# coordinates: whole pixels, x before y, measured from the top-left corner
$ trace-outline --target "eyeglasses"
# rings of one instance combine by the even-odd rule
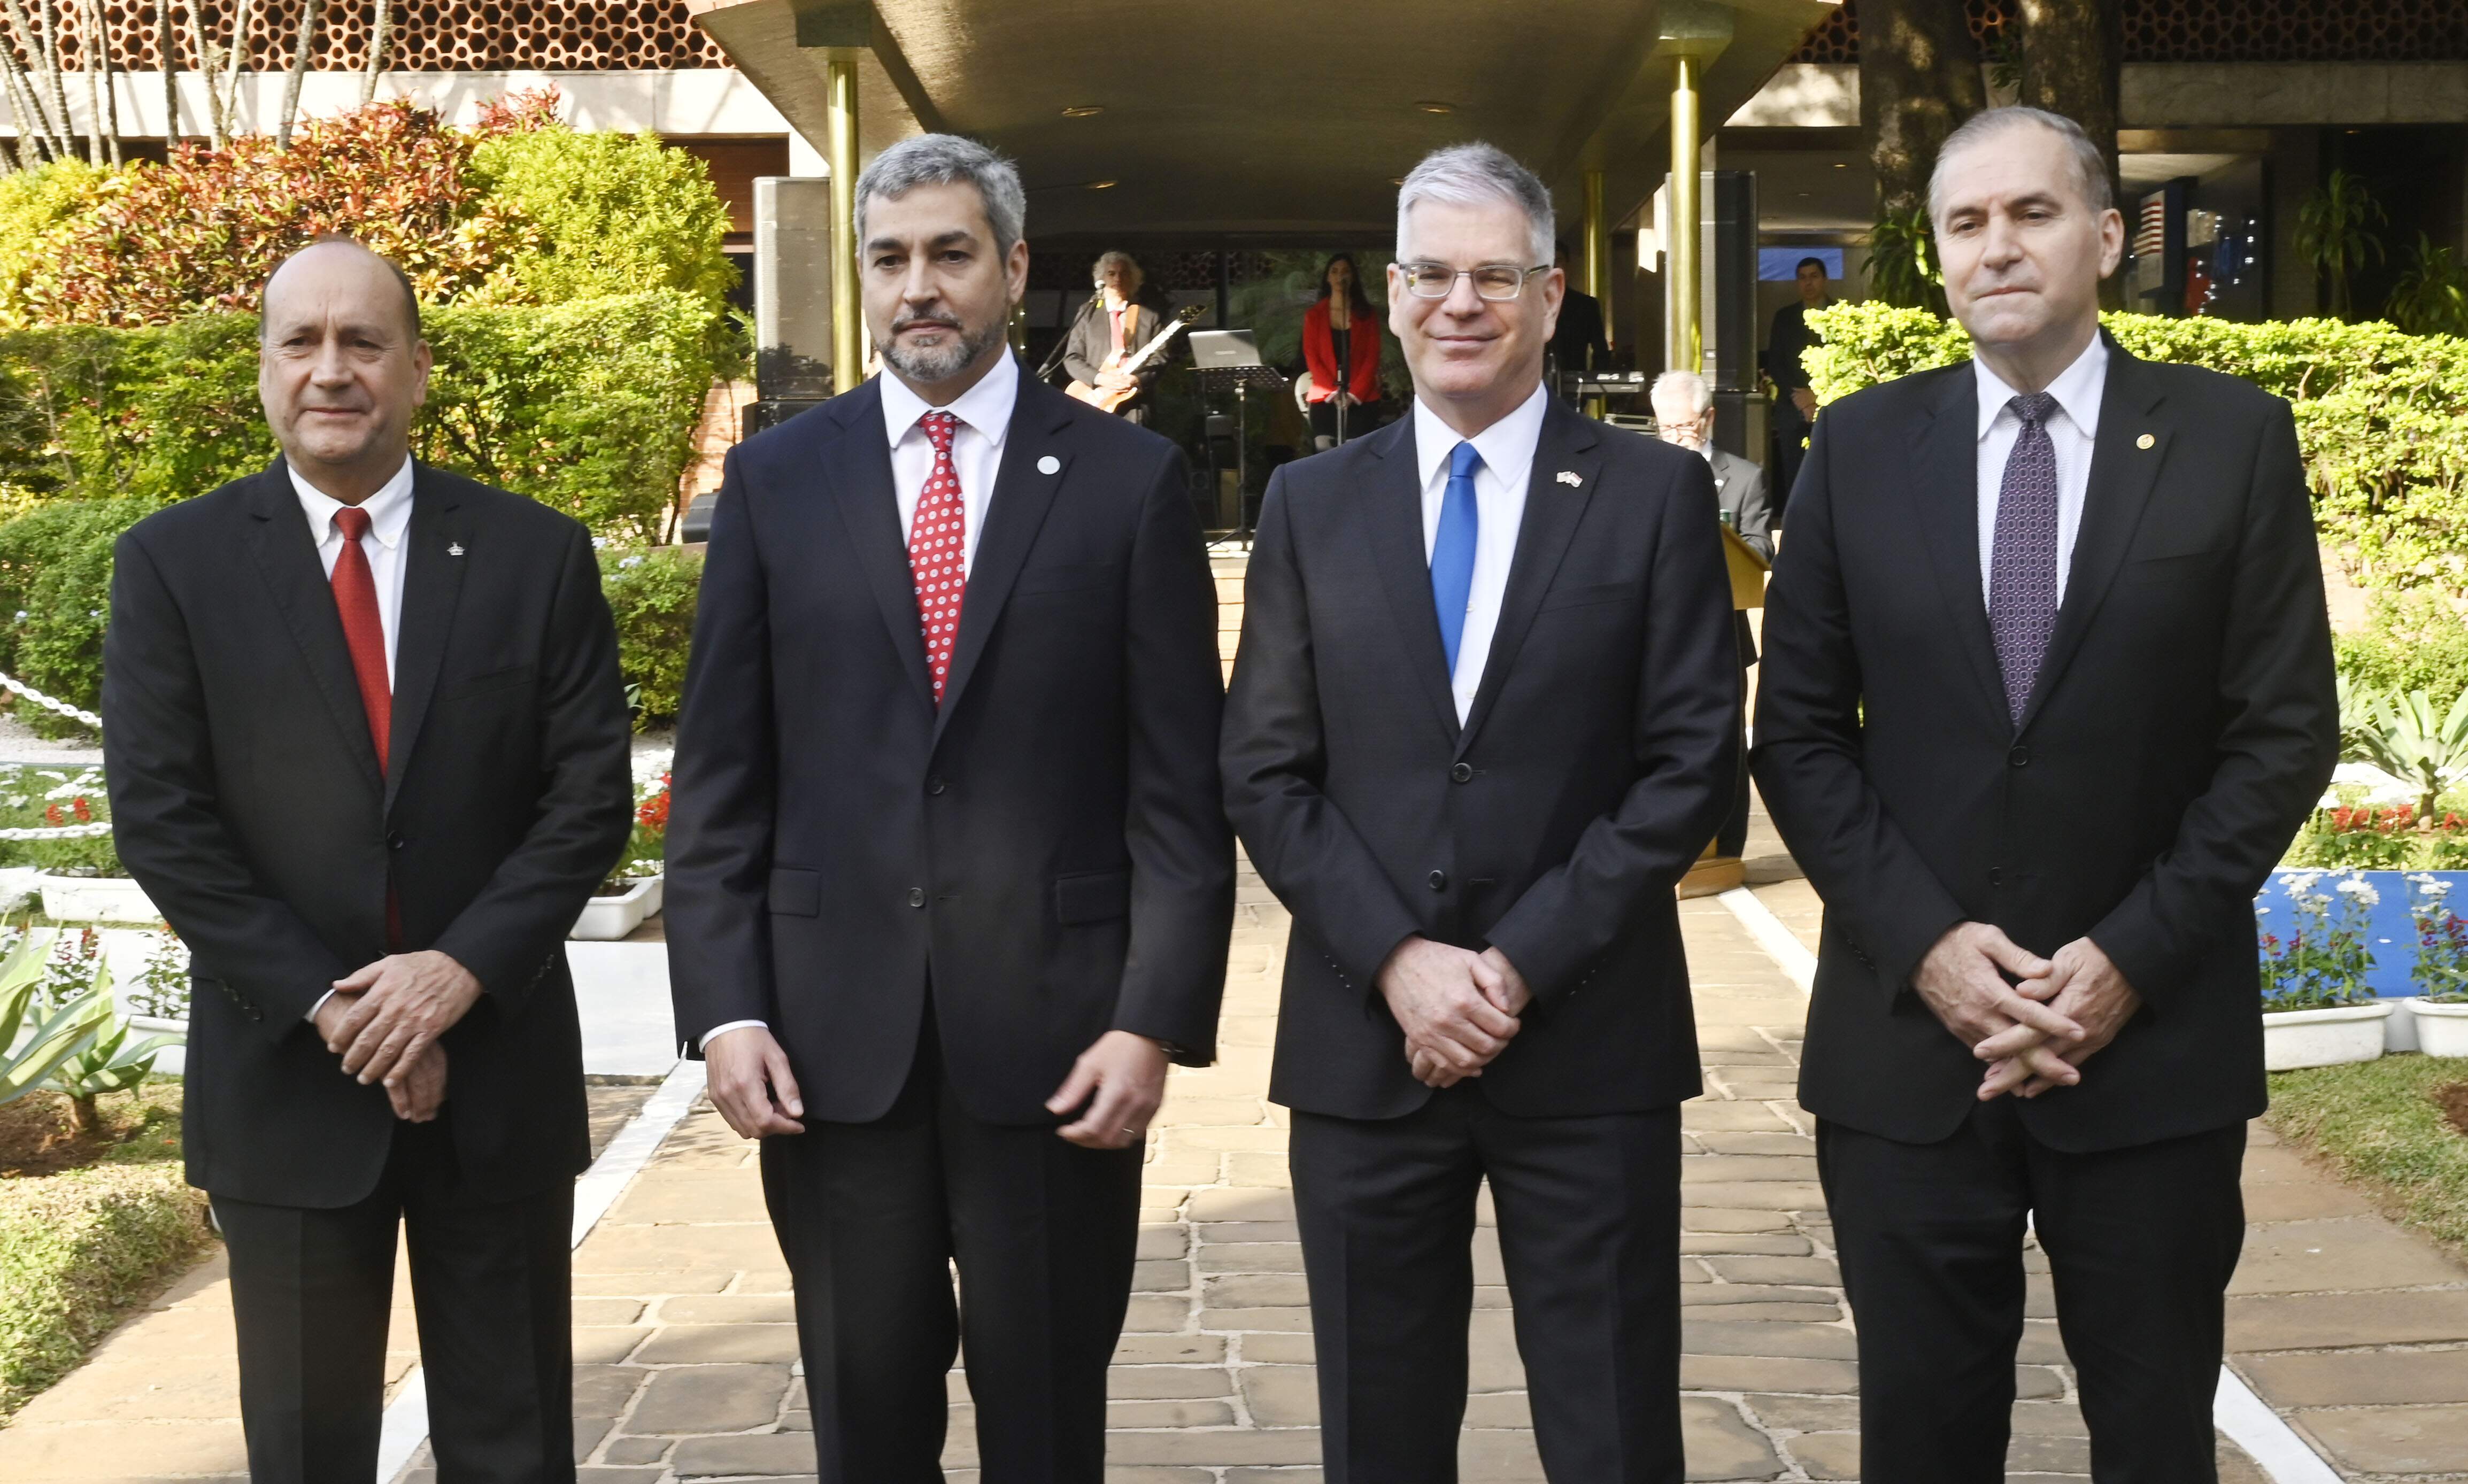
[[[1455,269],[1428,260],[1397,264],[1412,295],[1427,299],[1446,299],[1453,290],[1456,278],[1470,278],[1478,296],[1485,301],[1501,302],[1518,298],[1527,280],[1551,268],[1549,264],[1525,269],[1512,263],[1488,263],[1466,269]]]

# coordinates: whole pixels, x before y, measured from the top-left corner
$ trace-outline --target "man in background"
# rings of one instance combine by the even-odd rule
[[[102,709],[119,855],[194,955],[184,1132],[189,1180],[208,1192],[228,1247],[250,1476],[261,1484],[327,1484],[375,1475],[399,1224],[405,1235],[438,1478],[450,1484],[573,1480],[569,1255],[573,1179],[589,1161],[578,1016],[563,943],[591,891],[616,861],[630,828],[629,719],[589,534],[562,513],[413,461],[407,436],[431,366],[412,291],[398,267],[356,244],[329,240],[287,259],[264,286],[259,389],[282,457],[267,469],[148,517],[117,543]]]
[[[1083,388],[1104,393],[1129,393],[1129,398],[1114,409],[1117,415],[1136,424],[1146,425],[1149,410],[1142,400],[1161,371],[1165,357],[1135,370],[1122,363],[1141,351],[1166,324],[1169,317],[1143,297],[1144,275],[1136,261],[1127,252],[1112,250],[1103,253],[1094,265],[1095,292],[1082,307],[1066,335],[1063,362],[1078,393]]]
[[[1649,393],[1659,438],[1705,458],[1715,481],[1717,500],[1723,523],[1770,565],[1773,557],[1767,477],[1763,468],[1714,445],[1715,409],[1711,390],[1701,375],[1676,370],[1657,377]],[[1731,810],[1715,840],[1716,855],[1736,859],[1744,852],[1749,821],[1750,785],[1744,753],[1733,790]],[[1758,660],[1754,634],[1746,609],[1733,610],[1744,695],[1749,668]],[[1742,718],[1744,747],[1746,717]]]
[[[1797,299],[1779,308],[1773,316],[1764,366],[1777,392],[1772,417],[1772,437],[1776,449],[1774,509],[1778,516],[1786,507],[1802,463],[1818,404],[1802,362],[1803,353],[1819,339],[1806,322],[1807,312],[1831,307],[1826,263],[1812,255],[1797,263],[1794,278]]]
[[[1604,308],[1598,299],[1572,286],[1565,288],[1557,321],[1548,344],[1549,372],[1565,380],[1604,373],[1611,367]],[[1554,243],[1553,265],[1561,271],[1565,285],[1567,254],[1565,244]],[[1576,399],[1571,395],[1568,404],[1576,406]]]

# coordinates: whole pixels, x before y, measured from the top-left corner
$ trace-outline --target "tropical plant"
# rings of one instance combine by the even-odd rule
[[[113,1013],[108,993],[92,993],[61,1006],[38,1000],[47,966],[47,954],[29,931],[14,929],[0,956],[0,1105],[11,1102],[41,1086],[70,1059],[89,1050],[109,1026]]]
[[[2468,265],[2463,265],[2452,247],[2435,245],[2421,230],[2410,258],[2386,303],[2384,312],[2391,324],[2408,332],[2468,335]]]
[[[1930,310],[1941,316],[1948,311],[1933,238],[1932,223],[1924,205],[1907,214],[1885,212],[1871,229],[1867,242],[1870,287],[1875,300],[1890,306]]]
[[[99,1000],[103,1017],[90,1042],[74,1050],[55,1066],[46,1084],[68,1098],[68,1123],[73,1131],[85,1132],[100,1127],[97,1101],[102,1094],[133,1088],[149,1076],[159,1051],[181,1042],[181,1037],[155,1035],[130,1040],[131,1022],[113,1012],[110,968],[96,932],[87,928],[58,933],[51,944],[34,997],[49,1015],[68,1014],[70,1008]]]
[[[176,933],[167,930],[149,935],[153,941],[137,981],[123,992],[122,999],[132,1015],[159,1020],[184,1021],[189,1017],[193,982],[191,978],[191,954]]]
[[[2418,795],[2417,813],[2421,819],[2434,816],[2444,779],[2468,771],[2468,695],[2463,695],[2444,713],[2438,713],[2424,690],[2372,697],[2365,710],[2368,720],[2360,738],[2365,760],[2411,788]]]
[[[2255,903],[2262,1011],[2266,1013],[2333,1008],[2374,998],[2365,981],[2375,960],[2365,935],[2371,907],[2379,902],[2379,892],[2353,870],[2320,871],[2308,869],[2286,872],[2277,879],[2286,892],[2291,917],[2286,937],[2270,929],[2270,907]],[[2332,883],[2326,890],[2321,883],[2326,875]]]
[[[2409,875],[2411,917],[2416,936],[2416,956],[2412,980],[2424,998],[2437,1003],[2468,1003],[2468,925],[2446,902],[2454,881],[2429,873]]]
[[[2343,668],[2336,675],[2336,688],[2341,733],[2341,761],[2365,761],[2367,755],[2368,738],[2375,729],[2374,708],[2385,693],[2379,688],[2354,679]]]
[[[2388,222],[2388,214],[2361,177],[2343,169],[2333,169],[2323,183],[2299,207],[2296,249],[2299,258],[2323,276],[2328,285],[2331,314],[2342,319],[2353,318],[2352,278],[2370,262],[2383,261],[2385,244],[2373,229]]]

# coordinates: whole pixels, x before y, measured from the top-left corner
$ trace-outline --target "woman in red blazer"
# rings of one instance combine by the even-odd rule
[[[1345,440],[1369,432],[1380,424],[1382,331],[1379,314],[1364,293],[1351,254],[1333,255],[1324,270],[1318,300],[1306,313],[1302,338],[1305,358],[1313,384],[1308,396],[1310,419],[1317,446],[1323,450],[1339,443],[1337,410],[1343,406]]]

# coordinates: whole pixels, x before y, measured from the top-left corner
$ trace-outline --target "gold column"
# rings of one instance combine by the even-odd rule
[[[1583,207],[1580,288],[1595,300],[1603,314],[1606,344],[1611,343],[1611,308],[1610,225],[1606,215],[1604,171],[1597,169],[1583,171]],[[1584,411],[1599,420],[1607,414],[1607,400],[1598,396],[1586,398]],[[1607,376],[1609,367],[1595,367],[1592,376]]]
[[[1670,369],[1702,371],[1702,344],[1701,268],[1702,232],[1700,194],[1701,124],[1698,59],[1684,53],[1675,57],[1675,79],[1671,101],[1671,167],[1668,194],[1670,240],[1664,244],[1672,312],[1667,333]]]
[[[856,389],[863,381],[866,339],[858,282],[858,246],[856,234],[856,183],[857,172],[857,64],[853,57],[833,57],[827,61],[828,117],[827,146],[832,194],[832,269],[831,273],[834,392],[844,393]]]

